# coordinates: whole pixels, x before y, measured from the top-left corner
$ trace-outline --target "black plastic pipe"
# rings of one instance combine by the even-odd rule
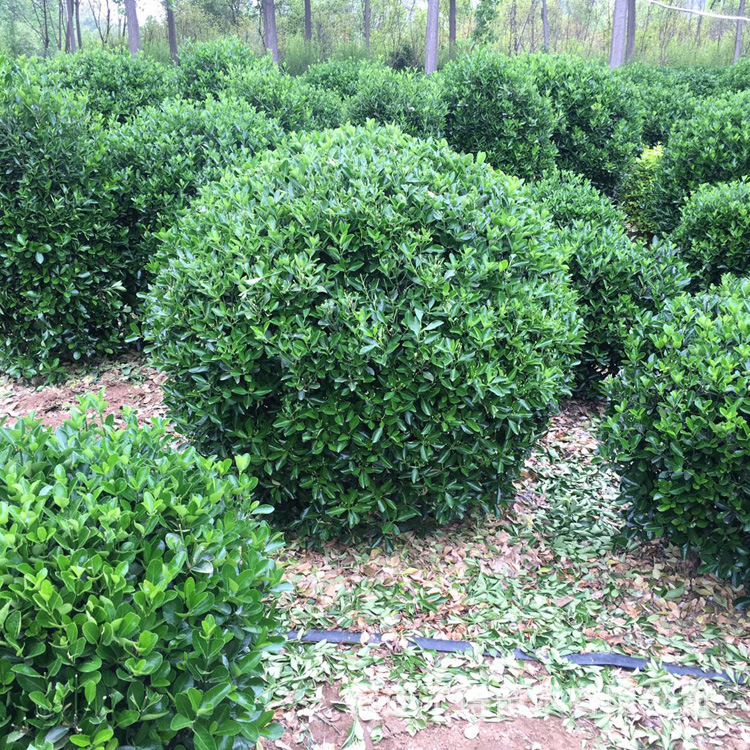
[[[563,658],[580,666],[612,667],[635,671],[645,670],[651,662],[646,659],[619,654],[602,652],[603,653],[579,653],[564,655]],[[289,631],[287,638],[292,641],[310,644],[325,642],[348,645],[362,645],[362,634],[348,631],[336,630],[326,631],[318,630]],[[704,670],[697,667],[668,664],[662,664],[663,669],[669,673],[680,676],[690,676],[713,680],[722,680],[744,685],[748,683],[748,676],[742,675],[736,678],[724,671]],[[449,640],[407,636],[406,640],[422,649],[444,653],[460,653],[474,650],[474,646],[467,641]],[[515,649],[512,656],[521,661],[543,663],[543,659],[530,655],[519,649]],[[385,643],[381,634],[368,634],[366,645],[380,645]],[[499,656],[497,652],[485,649],[484,656]]]

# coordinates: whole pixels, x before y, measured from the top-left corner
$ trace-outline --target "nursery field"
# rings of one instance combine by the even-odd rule
[[[183,45],[175,65],[101,49],[43,59],[0,57],[0,690],[0,750],[186,750],[432,748],[738,750],[750,744],[750,66],[670,68],[631,64],[613,70],[572,55],[502,55],[484,46],[461,53],[431,75],[393,69],[380,60],[328,60],[291,74],[235,38]]]
[[[740,590],[713,576],[699,573],[696,557],[683,558],[678,549],[657,543],[634,543],[615,551],[611,541],[621,530],[616,478],[597,459],[598,443],[594,434],[602,406],[591,401],[567,401],[521,473],[514,505],[502,518],[470,520],[427,535],[407,533],[389,550],[330,542],[312,547],[292,537],[277,556],[292,587],[279,603],[283,627],[296,630],[339,630],[386,634],[386,645],[288,644],[282,652],[267,656],[271,706],[285,731],[281,739],[264,742],[265,748],[321,750],[368,747],[399,748],[506,748],[510,750],[657,747],[742,749],[750,744],[750,697],[744,687],[666,674],[659,662],[734,670],[738,678],[749,673],[750,616],[732,605]],[[137,356],[78,372],[62,385],[34,386],[5,381],[0,385],[0,418],[20,418],[32,411],[49,426],[61,426],[80,397],[101,392],[115,416],[123,406],[136,409],[141,420],[165,417],[160,376],[143,358]],[[654,661],[644,673],[567,664],[560,656],[567,653],[607,651],[642,656]],[[475,654],[436,654],[414,648],[407,639],[418,635],[472,642]],[[518,661],[510,655],[516,647],[542,654],[544,665]],[[480,657],[484,648],[498,650],[495,657]]]

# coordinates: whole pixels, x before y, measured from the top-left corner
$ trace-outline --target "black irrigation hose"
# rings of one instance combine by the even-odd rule
[[[611,653],[577,653],[563,656],[567,660],[580,666],[613,667],[634,671],[645,670],[651,662],[646,659]],[[288,631],[287,640],[310,644],[325,642],[349,645],[361,645],[362,634],[353,632],[337,630],[328,631],[316,630],[307,631]],[[748,683],[748,678],[743,675],[737,678],[724,671],[703,670],[697,667],[668,664],[662,664],[663,669],[671,674],[682,676],[691,676],[713,680],[722,680],[744,685]],[[444,653],[460,653],[474,650],[472,644],[466,641],[449,640],[419,637],[407,637],[408,641],[422,649]],[[542,663],[544,660],[528,654],[519,649],[515,649],[512,654],[517,660]],[[379,645],[385,642],[381,634],[368,634],[367,645]],[[494,656],[499,655],[492,651],[485,651],[485,655]]]

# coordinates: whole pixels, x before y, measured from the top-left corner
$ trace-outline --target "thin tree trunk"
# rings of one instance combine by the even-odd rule
[[[80,24],[80,0],[75,0],[75,6],[74,4],[75,14],[75,20],[76,30],[78,49],[82,49],[81,25]]]
[[[632,59],[635,47],[636,27],[636,0],[628,0],[627,7],[627,21],[626,42],[625,61],[628,62]]]
[[[178,52],[175,17],[174,11],[171,0],[167,0],[166,5],[166,12],[170,53],[171,60],[175,63],[179,63]]]
[[[43,21],[44,19],[43,28],[43,48],[44,52],[43,55],[45,59],[48,55],[48,53],[50,42],[49,28],[48,21],[48,7],[47,0],[42,0]]]
[[[610,68],[615,69],[625,63],[626,44],[628,0],[615,0],[612,30],[612,34],[610,56]]]
[[[128,36],[128,41],[130,54],[135,57],[140,49],[140,34],[135,0],[124,0],[126,12],[126,17]]]
[[[549,26],[548,15],[547,0],[541,0],[541,11],[543,30],[543,46],[545,54],[549,52]]]
[[[742,51],[742,45],[743,21],[737,21],[733,60],[733,64],[736,64],[740,59]],[[740,0],[738,16],[744,16],[746,1],[744,0]]]
[[[425,48],[425,74],[431,74],[437,71],[438,43],[439,13],[439,0],[428,0],[427,15],[426,43]]]
[[[367,54],[369,55],[370,47],[370,36],[371,14],[371,9],[370,0],[364,0],[363,15],[363,25],[365,46]]]
[[[451,59],[455,56],[456,37],[457,21],[456,0],[449,0],[449,46]]]
[[[275,13],[275,5],[274,0],[262,0],[264,25],[264,36],[265,48],[271,52],[273,61],[278,64],[279,60]]]
[[[312,23],[311,4],[311,0],[304,0],[304,36],[305,40],[308,45],[311,43],[312,35]]]
[[[65,48],[66,52],[72,53],[76,53],[76,42],[74,14],[74,0],[66,0],[66,27]]]

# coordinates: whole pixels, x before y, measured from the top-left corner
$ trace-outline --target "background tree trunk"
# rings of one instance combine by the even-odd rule
[[[311,0],[304,0],[304,36],[305,40],[308,45],[311,43],[312,35],[312,25],[311,4]]]
[[[166,5],[166,12],[170,53],[170,57],[174,63],[179,63],[175,18],[174,10],[171,0],[167,0]]]
[[[75,53],[77,48],[75,29],[74,10],[74,0],[66,0],[66,25],[65,48],[65,52]]]
[[[278,65],[279,60],[277,30],[276,32],[275,6],[274,0],[262,0],[264,28],[264,40],[266,49],[271,52],[272,58]]]
[[[131,55],[135,57],[140,49],[140,34],[135,0],[124,0],[126,12],[126,19],[127,25],[129,50]]]
[[[75,0],[74,5],[74,9],[77,41],[78,49],[82,49],[82,41],[80,19],[80,0]]]
[[[438,44],[439,14],[439,0],[428,0],[426,37],[425,54],[425,73],[430,74],[436,72],[437,68]]]
[[[363,17],[363,22],[364,38],[366,51],[369,56],[370,46],[370,36],[371,14],[371,9],[370,0],[364,0]]]
[[[453,58],[455,54],[456,36],[457,24],[456,0],[449,0],[449,45],[451,58]]]
[[[541,11],[543,30],[543,48],[545,53],[549,53],[549,26],[548,15],[547,0],[541,0]]]
[[[733,64],[736,64],[740,59],[742,51],[742,45],[743,21],[737,21],[733,60]],[[738,16],[744,16],[746,3],[746,0],[740,0]]]
[[[627,7],[627,23],[626,42],[625,61],[630,62],[633,56],[635,47],[636,27],[636,0],[628,0]]]
[[[625,63],[626,44],[628,0],[615,0],[613,19],[610,55],[610,68],[614,69]]]

